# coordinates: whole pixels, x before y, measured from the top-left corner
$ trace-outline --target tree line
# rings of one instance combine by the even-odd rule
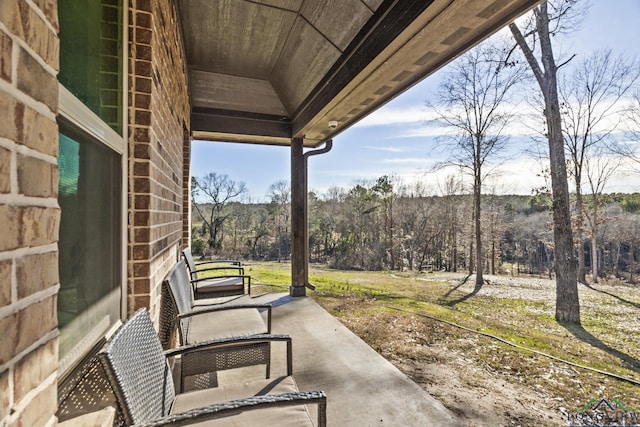
[[[309,193],[309,222],[310,260],[342,269],[415,271],[432,271],[436,270],[472,273],[479,269],[488,274],[533,275],[554,276],[555,254],[552,226],[552,199],[549,194],[541,193],[529,196],[484,194],[482,198],[482,213],[479,223],[482,229],[483,245],[479,268],[475,248],[474,230],[476,223],[471,220],[474,210],[474,194],[464,193],[462,184],[451,177],[439,195],[429,195],[424,184],[408,188],[389,176],[383,176],[372,182],[361,182],[348,189],[333,187],[324,194]],[[289,212],[288,187],[285,181],[272,184],[269,203],[243,203],[232,201],[221,204],[201,203],[193,210],[192,249],[195,253],[223,258],[276,261],[290,258]],[[585,195],[583,202],[588,207],[598,204],[599,220],[595,247],[591,243],[591,233],[575,251],[583,253],[586,271],[596,273],[589,279],[615,278],[636,284],[640,266],[640,193],[628,194],[604,194],[596,199]],[[224,182],[234,182],[225,176]],[[576,197],[574,192],[571,197],[574,204]],[[578,224],[574,213],[573,224]]]

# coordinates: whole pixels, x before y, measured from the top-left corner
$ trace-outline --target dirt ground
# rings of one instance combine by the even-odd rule
[[[449,351],[445,345],[432,347],[431,351],[436,360],[446,360],[446,362],[423,363],[416,359],[387,357],[400,369],[433,396],[439,400],[463,420],[466,426],[527,426],[566,425],[564,414],[556,409],[557,401],[542,391],[514,382],[497,371],[478,365],[472,360],[459,353]]]
[[[344,299],[326,308],[339,312],[338,318],[402,371],[461,418],[467,426],[568,426],[566,412],[573,411],[598,393],[608,396],[616,396],[617,382],[535,354],[519,351],[492,339],[427,318],[404,313],[380,312],[374,316],[360,314],[371,301]],[[511,277],[487,276],[488,284],[482,288],[481,294],[498,298],[521,298],[530,301],[554,301],[555,293],[554,282],[546,279],[515,279]],[[618,309],[627,320],[624,327],[636,334],[632,341],[637,342],[640,325],[640,304],[618,296],[634,294],[635,290],[610,286],[605,290],[623,302]],[[584,287],[580,290],[582,303],[585,309],[596,304],[603,291]],[[631,401],[627,393],[623,397],[627,403],[637,403],[640,395],[639,391]],[[442,277],[425,276],[424,280],[442,280]],[[574,394],[571,390],[579,390],[584,386],[583,392]],[[474,287],[469,283],[466,290],[471,291]],[[458,275],[451,280],[460,280]]]

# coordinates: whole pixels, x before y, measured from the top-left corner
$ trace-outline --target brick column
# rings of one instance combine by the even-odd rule
[[[184,133],[183,152],[183,202],[182,206],[183,222],[183,229],[182,248],[190,247],[191,241],[191,171],[190,167],[191,157],[190,158],[191,150],[191,139],[188,131],[185,127]]]
[[[128,248],[128,309],[130,314],[141,307],[149,307],[153,319],[158,320],[160,306],[161,284],[164,277],[177,260],[179,250],[183,244],[184,234],[183,208],[185,165],[185,137],[188,133],[190,108],[188,99],[186,70],[175,2],[171,0],[130,0],[129,7],[130,28],[129,61],[129,179],[128,185],[130,226]]]
[[[58,131],[56,121],[58,89],[57,77],[59,51],[57,5],[55,0],[28,2],[13,0],[1,0],[0,5],[0,228],[0,336],[0,425],[42,425],[55,423],[58,355],[56,299],[59,287],[57,242],[59,226],[57,154],[58,150]]]

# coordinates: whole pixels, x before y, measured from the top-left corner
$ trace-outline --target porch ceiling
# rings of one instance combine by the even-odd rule
[[[466,50],[537,4],[540,0],[177,0],[185,42],[192,109],[191,118],[192,136],[197,139],[269,144],[289,145],[292,138],[304,138],[304,146],[314,147],[343,130],[438,69]],[[329,121],[337,121],[340,125],[333,130],[329,126]]]

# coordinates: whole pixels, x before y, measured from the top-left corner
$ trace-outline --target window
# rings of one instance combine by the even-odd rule
[[[125,208],[126,156],[126,128],[123,124],[126,101],[124,78],[126,74],[124,55],[126,19],[123,0],[58,0],[58,12],[60,21],[59,126],[59,185],[58,200],[61,210],[59,242],[59,262],[60,284],[58,303],[60,373],[64,376],[73,365],[121,318],[126,282],[125,240],[126,236]]]
[[[95,328],[102,330],[114,323],[120,318],[121,224],[121,157],[109,148],[88,138],[85,134],[74,129],[62,120],[60,124],[59,149],[59,192],[58,199],[61,211],[59,254],[60,289],[58,299],[58,317],[61,334],[59,354],[64,355]]]
[[[59,0],[58,7],[60,26],[60,66],[59,81],[74,95],[118,133],[122,134],[122,111],[123,107],[122,96],[123,50],[122,15],[122,0],[92,0],[88,1],[66,0]]]

